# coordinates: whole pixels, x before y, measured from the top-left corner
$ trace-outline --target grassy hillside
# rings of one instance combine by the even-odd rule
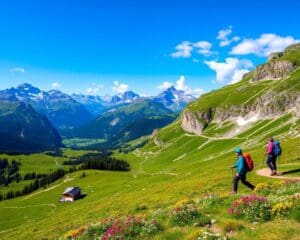
[[[266,136],[274,135],[281,140],[284,151],[280,161],[280,170],[296,169],[300,167],[298,154],[300,138],[293,133],[299,126],[299,120],[293,123],[288,122],[293,120],[293,115],[287,115],[275,120],[266,120],[253,125],[248,131],[236,138],[224,139],[211,138],[205,135],[199,136],[184,133],[176,122],[159,132],[158,136],[163,143],[159,146],[152,142],[144,147],[126,155],[116,153],[116,156],[125,157],[130,163],[133,170],[129,173],[109,172],[91,170],[86,172],[88,177],[80,179],[81,172],[77,172],[69,175],[70,182],[58,181],[45,190],[39,190],[31,195],[7,201],[0,202],[1,222],[0,236],[10,239],[22,239],[26,238],[39,239],[47,238],[52,239],[60,237],[70,229],[75,229],[82,225],[95,222],[102,218],[116,214],[125,216],[130,214],[155,216],[166,229],[156,234],[156,239],[172,239],[187,238],[192,232],[196,234],[203,228],[188,226],[173,228],[168,219],[170,210],[182,199],[201,199],[209,192],[225,198],[225,203],[219,209],[208,214],[219,222],[215,225],[223,232],[228,223],[236,220],[229,215],[226,210],[233,199],[228,194],[231,188],[231,171],[229,167],[236,160],[231,150],[236,146],[241,145],[253,155],[257,169],[262,167],[263,150]],[[286,229],[286,220],[280,220],[272,221],[274,239],[297,239],[300,224],[293,220],[288,220],[289,224]],[[253,226],[245,220],[239,220],[240,224],[246,227],[251,226],[253,230],[242,230],[236,231],[234,236],[240,239],[248,239],[249,234],[258,239],[264,239],[269,234],[262,230],[269,226],[269,222]],[[87,195],[84,199],[71,204],[59,203],[58,200],[65,187],[73,185],[79,185]],[[279,182],[283,181],[259,176],[254,173],[249,174],[249,179],[253,184]],[[249,194],[249,190],[241,185],[240,194]],[[292,176],[299,176],[299,172],[291,175]]]
[[[188,135],[182,132],[176,122],[159,133],[165,143],[159,146],[152,143],[125,156],[131,164],[133,170],[129,173],[109,172],[91,170],[86,172],[88,177],[80,179],[80,171],[69,175],[70,182],[59,181],[53,184],[49,188],[25,197],[18,198],[0,203],[1,221],[0,236],[9,239],[40,239],[47,238],[52,239],[60,237],[67,231],[89,223],[93,223],[102,218],[116,214],[125,216],[132,214],[154,216],[164,225],[165,230],[156,235],[156,239],[176,239],[188,237],[191,232],[199,232],[202,228],[190,226],[179,227],[173,228],[168,219],[169,213],[178,201],[185,199],[200,199],[209,193],[225,197],[226,203],[209,215],[218,221],[217,225],[221,232],[227,223],[236,220],[229,215],[226,210],[232,198],[228,194],[231,188],[231,171],[229,167],[235,160],[232,150],[236,145],[241,145],[251,152],[255,161],[257,169],[261,167],[264,142],[266,133],[259,131],[273,123],[273,128],[278,134],[286,128],[286,121],[278,121],[270,120],[249,129],[252,133],[257,132],[248,140],[243,138],[229,139],[211,139],[205,136]],[[292,136],[281,139],[284,151],[280,161],[280,170],[295,169],[300,167],[298,154],[300,138]],[[286,220],[272,220],[274,239],[297,239],[300,224],[293,220],[288,220],[288,227],[286,227]],[[59,203],[58,199],[66,186],[79,185],[87,195],[84,199],[71,204]],[[236,236],[240,239],[248,239],[249,234],[258,239],[264,239],[268,234],[262,229],[269,226],[269,222],[257,225],[252,225],[246,221],[240,220],[240,225],[253,227],[254,229],[237,231]],[[262,183],[280,182],[283,180],[276,180],[258,176],[254,172],[249,175],[249,180],[255,184]],[[249,190],[241,185],[240,194],[248,194]],[[293,127],[300,125],[298,121]]]
[[[57,149],[62,146],[61,139],[57,131],[51,124],[47,118],[37,112],[29,105],[19,101],[16,99],[10,99],[10,96],[6,96],[0,95],[0,152],[13,153],[29,153]]]
[[[173,121],[177,116],[177,114],[172,113],[172,111],[166,108],[163,104],[146,99],[138,99],[132,103],[124,106],[113,109],[99,115],[95,119],[80,127],[70,131],[70,135],[77,138],[89,139],[105,139],[107,142],[97,143],[90,143],[91,147],[110,148],[131,140],[147,135],[151,134],[153,130],[167,125]]]
[[[142,239],[205,239],[203,234],[208,231],[232,239],[299,239],[300,229],[300,182],[287,182],[283,179],[270,178],[256,174],[256,170],[265,168],[264,155],[266,139],[271,136],[281,141],[283,152],[279,160],[279,171],[289,172],[282,177],[300,177],[300,120],[295,114],[295,109],[290,108],[254,121],[243,125],[229,118],[222,122],[211,121],[203,130],[201,134],[186,133],[181,127],[182,121],[181,117],[156,133],[145,146],[125,154],[120,151],[114,153],[115,157],[126,159],[131,165],[131,172],[85,171],[87,175],[84,179],[81,172],[75,172],[43,189],[27,196],[0,202],[0,238],[11,239],[57,239],[77,234],[84,230],[91,236],[101,233],[101,220],[114,216],[121,221],[129,216],[144,218],[141,233],[146,234]],[[299,70],[295,70],[291,75],[284,79],[275,81],[259,81],[251,84],[246,78],[241,82],[204,95],[197,101],[190,104],[186,110],[193,111],[202,111],[219,107],[226,110],[233,106],[252,105],[264,94],[270,90],[292,94],[299,94]],[[232,176],[231,166],[236,160],[233,149],[239,145],[246,151],[251,153],[255,163],[255,171],[248,174],[248,180],[257,186],[254,193],[240,183],[238,195],[229,195],[232,188]],[[236,217],[228,211],[234,203],[238,205],[243,201],[241,197],[255,194],[263,203],[262,211],[254,210],[244,216]],[[87,195],[86,197],[73,203],[63,203],[57,202],[65,187],[79,185]],[[176,218],[183,208],[182,216],[195,217],[189,222],[183,217]],[[88,235],[80,235],[79,239],[94,239]],[[248,218],[255,217],[255,211],[261,213],[255,220]],[[266,209],[272,210],[267,216]],[[139,144],[138,140],[130,144]],[[238,117],[245,117],[242,112]],[[210,239],[224,239],[216,237]]]

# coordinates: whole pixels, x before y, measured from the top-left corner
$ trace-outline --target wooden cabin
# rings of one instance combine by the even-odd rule
[[[72,202],[81,197],[81,189],[78,187],[68,187],[62,194],[62,198],[59,200],[62,202]]]

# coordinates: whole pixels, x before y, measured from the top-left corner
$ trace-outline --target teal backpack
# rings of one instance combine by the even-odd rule
[[[274,141],[274,147],[273,154],[277,157],[281,155],[282,151],[280,144],[280,142],[278,141]]]

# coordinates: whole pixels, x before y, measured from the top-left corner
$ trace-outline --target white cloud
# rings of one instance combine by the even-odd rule
[[[270,33],[272,34],[262,34],[259,38],[253,39],[245,39],[231,50],[231,54],[240,55],[254,54],[261,57],[265,57],[274,52],[278,52],[282,51],[288,46],[295,43],[300,42],[300,40],[299,39],[295,39],[291,36],[288,36],[284,37],[274,34]]]
[[[232,42],[236,42],[240,40],[240,37],[236,36],[235,36],[231,38],[228,37],[232,34],[232,26],[227,27],[229,28],[223,29],[218,32],[217,39],[220,40],[219,46],[223,47],[230,45]]]
[[[164,90],[169,88],[174,85],[170,82],[166,81],[164,82],[156,88]]]
[[[175,58],[189,58],[191,55],[191,53],[193,50],[192,44],[188,41],[183,41],[183,42],[179,44],[175,47],[176,51],[177,52],[172,53],[171,56]]]
[[[195,97],[198,97],[204,93],[205,93],[204,89],[200,88],[192,88],[194,89],[190,89],[187,93]]]
[[[177,52],[171,53],[171,56],[174,58],[187,58],[191,57],[193,51],[196,50],[197,50],[198,53],[203,55],[208,56],[212,55],[214,52],[211,51],[212,44],[210,42],[206,41],[191,42],[187,41],[183,41],[183,42],[179,44],[175,47],[176,51]]]
[[[129,87],[127,84],[120,83],[117,81],[112,82],[114,83],[114,87],[112,88],[113,92],[117,93],[118,94],[122,94],[127,91],[128,91]]]
[[[60,84],[61,83],[55,82],[51,84],[52,88],[56,89],[61,88],[62,85]]]
[[[249,70],[247,69],[236,69],[233,74],[231,81],[230,80],[229,84],[233,84],[238,82],[242,79],[243,75],[249,72]]]
[[[176,82],[175,88],[178,90],[184,91],[185,93],[193,96],[198,97],[205,92],[203,89],[199,88],[192,88],[186,85],[185,82],[185,76],[181,75],[183,76],[180,76],[178,80]]]
[[[193,43],[193,46],[198,49],[198,53],[202,54],[203,55],[208,56],[214,53],[211,50],[212,44],[210,42],[206,41],[199,41],[195,43]]]
[[[253,67],[253,63],[249,60],[245,59],[244,60],[240,60],[236,58],[226,58],[224,62],[209,61],[205,61],[205,65],[206,63],[210,68],[216,72],[216,81],[220,83],[234,83],[240,81],[242,77],[245,73],[249,72],[249,69]]]
[[[232,32],[232,26],[230,26],[226,29],[223,29],[218,32],[217,40],[218,38],[218,40],[222,40],[227,39],[227,38]]]
[[[10,71],[10,72],[14,72],[23,73],[25,72],[25,69],[24,68],[16,67],[15,68],[11,68]]]
[[[87,88],[86,91],[88,94],[95,94],[99,92],[101,90],[102,90],[104,86],[101,84],[92,83],[92,87]]]
[[[178,90],[183,91],[187,94],[189,94],[193,96],[198,97],[205,92],[204,91],[204,90],[200,88],[192,88],[186,85],[185,82],[185,76],[181,75],[178,80],[177,80],[175,84],[167,81],[163,82],[162,84],[158,86],[159,89],[163,89],[164,90],[173,86]]]
[[[188,88],[185,84],[185,78],[182,74],[182,76],[180,76],[178,80],[176,82],[175,88],[178,90],[186,91]]]

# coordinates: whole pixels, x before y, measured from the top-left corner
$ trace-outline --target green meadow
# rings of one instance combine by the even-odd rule
[[[264,157],[265,141],[268,136],[273,136],[281,141],[283,152],[279,160],[279,171],[288,171],[299,169],[299,153],[300,139],[294,130],[298,128],[298,123],[290,113],[275,120],[265,120],[255,124],[237,137],[226,138],[210,137],[220,133],[215,129],[207,129],[208,135],[197,136],[183,132],[177,121],[158,132],[156,137],[161,139],[161,144],[157,145],[151,140],[143,147],[126,154],[115,151],[114,157],[125,159],[131,164],[131,172],[119,172],[88,170],[85,178],[80,178],[82,172],[75,172],[53,183],[45,189],[40,189],[29,195],[0,202],[0,239],[56,239],[63,238],[64,234],[70,230],[89,224],[94,223],[106,217],[117,215],[124,216],[128,215],[151,216],[158,212],[157,217],[164,229],[152,237],[158,239],[196,239],[196,235],[204,229],[200,227],[192,226],[173,227],[169,222],[168,214],[178,201],[185,199],[198,199],[210,193],[226,197],[226,202],[209,213],[212,218],[217,219],[216,227],[222,234],[226,234],[226,226],[237,221],[226,212],[233,198],[228,194],[231,189],[232,175],[230,167],[236,160],[232,150],[239,145],[251,154],[255,162],[255,170],[266,167],[263,161]],[[292,219],[278,219],[255,225],[242,219],[238,221],[243,227],[238,230],[234,229],[231,238],[236,239],[249,239],[249,237],[259,239],[298,239],[300,223]],[[62,162],[67,158],[84,154],[86,152],[64,149],[64,157],[53,157],[41,154],[14,156],[0,156],[21,161],[21,172],[35,171],[44,172],[61,167]],[[83,199],[70,203],[62,203],[58,201],[64,189],[69,186],[80,186],[86,195]],[[284,181],[257,175],[255,171],[248,174],[249,181],[255,184],[280,182]],[[250,190],[240,184],[239,194],[251,194]],[[299,171],[285,175],[292,177],[300,177]],[[263,230],[272,226],[271,233]],[[226,132],[230,124],[224,124]],[[13,184],[10,188],[16,188],[18,184]]]
[[[70,237],[70,231],[83,228],[87,229],[103,219],[114,216],[137,216],[156,220],[161,227],[155,233],[144,238],[165,240],[180,239],[207,239],[200,237],[207,232],[220,235],[212,239],[269,239],[299,239],[300,229],[299,183],[292,181],[300,178],[300,138],[299,119],[291,109],[287,110],[281,100],[296,96],[300,89],[300,71],[298,66],[287,78],[276,81],[267,81],[249,82],[250,74],[243,81],[203,95],[200,99],[189,104],[184,111],[199,112],[209,112],[217,107],[223,111],[232,111],[242,117],[241,109],[249,107],[267,92],[273,94],[273,101],[267,103],[269,109],[277,109],[278,115],[261,119],[245,125],[239,125],[231,119],[227,119],[221,123],[210,122],[200,136],[185,132],[181,127],[180,117],[169,125],[161,129],[146,140],[146,137],[127,143],[113,153],[113,157],[128,161],[131,167],[129,172],[86,170],[84,178],[82,171],[73,172],[53,183],[28,195],[0,202],[0,239],[62,239]],[[16,156],[0,155],[1,158],[14,159],[21,163],[20,174],[28,172],[48,173],[59,168],[69,168],[61,164],[65,161],[89,152],[64,148],[62,157],[55,157],[43,154],[21,155]],[[251,155],[255,164],[255,169],[247,175],[248,180],[257,186],[254,193],[240,183],[238,194],[233,196],[228,193],[232,190],[232,181],[234,173],[231,169],[236,160],[234,149],[239,146]],[[278,161],[278,171],[286,173],[276,179],[256,174],[258,169],[266,168],[265,157],[266,140],[271,136],[280,141],[283,151]],[[241,217],[230,214],[229,209],[236,200],[238,205],[245,196],[254,194],[263,199],[269,199],[268,215],[259,210],[257,219],[250,221],[246,218],[254,217],[251,212]],[[196,222],[173,224],[174,210],[178,204],[189,202],[202,213],[202,223]],[[65,187],[79,186],[86,195],[83,199],[70,203],[58,202]],[[64,140],[66,145],[82,147],[90,144],[87,139]],[[1,187],[1,192],[18,189],[25,183],[13,183],[7,187]],[[78,239],[93,239],[92,237],[74,236]],[[214,220],[212,225],[207,223],[206,219]]]

